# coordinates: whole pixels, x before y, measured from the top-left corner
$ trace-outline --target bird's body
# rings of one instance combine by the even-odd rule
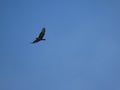
[[[43,38],[45,34],[45,28],[42,28],[42,30],[38,37],[31,43],[35,43],[38,42],[42,40],[46,40],[47,39],[43,39]]]

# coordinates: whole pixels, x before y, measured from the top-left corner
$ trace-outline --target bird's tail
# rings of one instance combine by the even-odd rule
[[[43,39],[41,40],[45,40],[47,39]]]

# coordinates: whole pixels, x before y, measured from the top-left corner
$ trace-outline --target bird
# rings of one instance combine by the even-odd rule
[[[42,40],[47,40],[43,38],[45,34],[46,29],[43,27],[39,35],[32,43],[33,44],[38,42]]]

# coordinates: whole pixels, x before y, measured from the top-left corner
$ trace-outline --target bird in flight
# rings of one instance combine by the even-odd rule
[[[43,38],[45,34],[45,28],[42,28],[42,29],[39,35],[32,43],[36,43],[42,40],[46,40],[47,39],[43,39]]]

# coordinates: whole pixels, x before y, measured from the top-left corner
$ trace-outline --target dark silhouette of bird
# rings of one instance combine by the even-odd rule
[[[43,38],[45,34],[45,28],[42,28],[41,33],[39,35],[32,43],[36,43],[42,40],[46,40],[47,39],[43,39]]]

